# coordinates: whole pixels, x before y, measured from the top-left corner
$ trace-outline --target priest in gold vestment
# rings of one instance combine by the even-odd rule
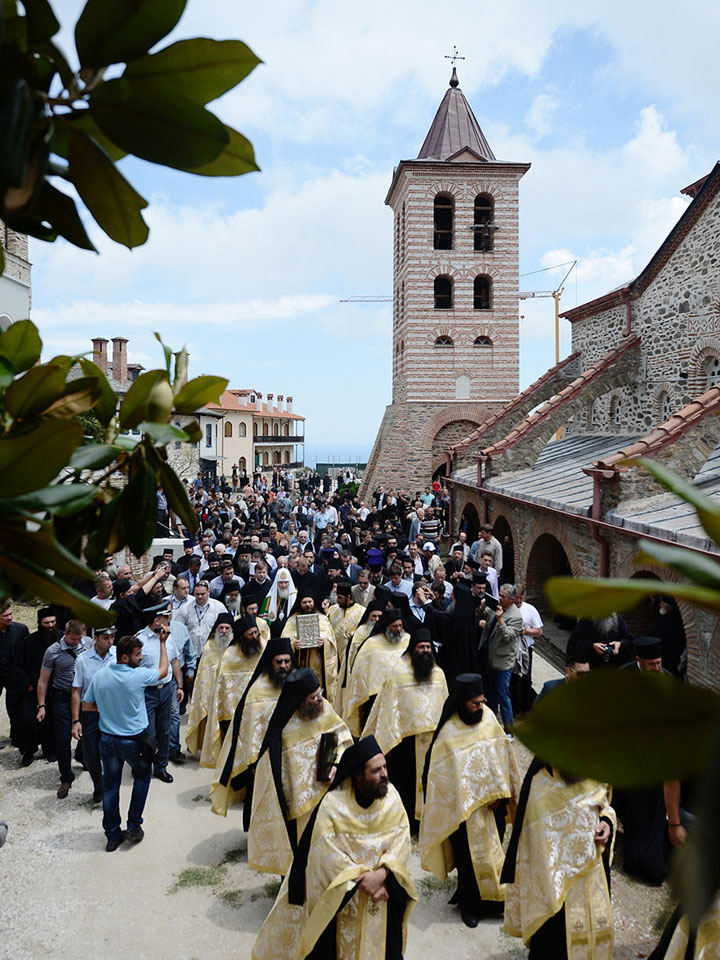
[[[339,765],[332,789],[322,798],[305,830],[288,875],[253,947],[254,960],[402,960],[410,912],[417,901],[417,892],[409,875],[410,839],[407,817],[398,794],[388,780],[384,758],[374,737],[366,737],[346,751]]]
[[[367,638],[357,648],[350,665],[343,703],[343,716],[353,736],[359,737],[371,711],[376,696],[388,676],[408,645],[409,635],[404,629],[401,611],[395,607],[384,611]]]
[[[248,835],[248,865],[255,870],[283,875],[287,873],[300,836],[314,808],[330,786],[335,774],[335,765],[353,741],[346,725],[323,697],[319,681],[311,669],[301,668],[289,674],[270,720],[257,762]]]
[[[224,738],[210,792],[211,811],[225,817],[228,807],[244,800],[244,828],[248,828],[254,779],[255,766],[268,725],[286,678],[296,666],[289,639],[280,637],[271,637],[264,649],[256,668],[235,710],[233,721]]]
[[[247,615],[235,621],[233,628],[233,638],[223,654],[218,667],[215,685],[208,713],[207,725],[200,756],[200,764],[206,767],[215,768],[225,734],[234,714],[235,710],[256,667],[263,649],[263,644],[255,617]]]
[[[716,892],[709,905],[699,922],[697,930],[693,933],[690,929],[687,915],[683,915],[680,905],[676,908],[666,926],[658,945],[647,960],[720,960],[720,892]]]
[[[345,653],[360,622],[365,613],[365,607],[361,604],[355,602],[352,595],[352,584],[348,581],[339,581],[335,587],[337,602],[328,609],[327,616],[335,636],[339,664],[343,666]]]
[[[219,614],[204,647],[197,668],[193,688],[193,693],[188,711],[188,723],[186,733],[186,746],[189,753],[199,755],[201,752],[206,729],[208,715],[211,707],[219,664],[222,657],[233,637],[233,625],[235,621],[233,616],[230,612]]]
[[[483,683],[480,674],[461,674],[456,679],[444,705],[434,738],[427,754],[423,776],[425,799],[419,841],[422,867],[443,880],[453,867],[457,867],[458,885],[453,901],[459,905],[463,923],[476,928],[481,917],[501,914],[505,891],[499,879],[503,864],[502,844],[508,807],[513,810],[518,793],[520,780],[513,748],[492,711],[485,707]]]
[[[529,960],[612,960],[614,933],[608,878],[616,817],[609,804],[607,787],[593,780],[564,777],[558,770],[535,759],[531,763],[522,785],[513,831],[501,877],[506,886],[505,931],[522,939],[529,950]]]
[[[313,670],[320,681],[326,699],[334,706],[336,701],[338,682],[338,655],[334,632],[326,615],[321,611],[314,594],[307,587],[298,591],[293,613],[289,616],[281,635],[290,639],[299,661],[303,663],[302,656],[306,657],[304,665]],[[309,615],[314,613],[318,618],[320,638],[322,642],[320,646],[310,648],[301,654],[297,648],[298,636],[298,615]]]
[[[407,812],[412,835],[417,836],[422,812],[422,775],[426,753],[440,718],[448,692],[444,673],[436,663],[430,631],[421,627],[413,633],[406,651],[397,662],[378,693],[363,731],[363,736],[374,735],[385,755],[390,781],[397,789]]]

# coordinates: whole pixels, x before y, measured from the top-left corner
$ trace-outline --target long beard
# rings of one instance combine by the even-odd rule
[[[310,720],[318,718],[322,713],[324,709],[324,702],[319,703],[301,704],[298,708],[298,713],[305,719]]]
[[[464,705],[458,708],[458,715],[463,722],[468,725],[477,725],[482,719],[483,713],[483,709],[476,711],[470,711],[466,709]]]
[[[386,632],[385,635],[386,639],[391,643],[395,644],[399,643],[402,637],[402,631],[396,635],[395,633]]]
[[[240,644],[241,649],[244,655],[250,657],[255,655],[260,652],[261,646],[260,640],[249,641],[241,639]]]
[[[614,613],[600,620],[596,621],[595,626],[599,635],[606,636],[616,631],[618,624],[618,615]]]
[[[422,682],[428,678],[435,664],[435,657],[431,654],[427,654],[417,655],[412,652],[411,657],[415,679]]]
[[[239,598],[235,601],[227,601],[225,605],[229,613],[230,613],[236,617],[240,614],[241,610],[241,602]]]
[[[282,688],[291,670],[283,667],[280,667],[271,672],[270,678],[273,686],[278,689]]]
[[[363,780],[356,783],[355,787],[356,793],[361,801],[368,805],[377,799],[384,798],[388,792],[388,779],[385,778],[376,784],[369,784]]]

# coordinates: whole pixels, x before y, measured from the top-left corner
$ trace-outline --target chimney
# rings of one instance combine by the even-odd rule
[[[107,346],[108,338],[98,337],[92,339],[93,353],[93,362],[101,369],[103,373],[107,375],[108,369]]]
[[[272,410],[273,408],[273,400],[274,394],[268,392],[267,397],[267,404],[268,410]]]
[[[289,397],[288,395],[286,403],[286,408],[287,412],[292,413],[292,409],[293,399],[290,395]]]
[[[113,344],[112,365],[112,378],[123,385],[127,380],[127,338],[116,337],[111,339]]]
[[[283,409],[283,402],[284,396],[282,395],[277,395],[278,407],[279,411]]]

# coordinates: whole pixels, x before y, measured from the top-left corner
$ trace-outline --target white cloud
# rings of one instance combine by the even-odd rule
[[[545,136],[553,130],[553,123],[559,104],[557,97],[548,93],[541,93],[536,96],[525,116],[525,123],[538,138]]]

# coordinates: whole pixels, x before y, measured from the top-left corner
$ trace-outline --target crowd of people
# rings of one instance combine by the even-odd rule
[[[94,802],[102,802],[107,851],[143,840],[143,810],[152,779],[173,783],[169,765],[187,763],[189,754],[212,772],[211,811],[222,816],[241,803],[250,867],[284,878],[276,901],[258,936],[253,955],[258,960],[281,957],[402,957],[409,914],[418,898],[409,871],[411,837],[417,838],[422,867],[442,880],[455,868],[458,884],[453,901],[467,927],[504,914],[505,929],[525,942],[532,958],[611,960],[614,948],[609,873],[618,812],[624,828],[624,869],[642,880],[659,883],[667,873],[669,849],[682,843],[690,821],[679,782],[617,795],[591,780],[576,780],[534,759],[523,779],[513,744],[514,718],[533,709],[532,656],[544,622],[515,579],[510,545],[499,542],[488,524],[469,540],[465,529],[454,542],[448,528],[448,493],[438,482],[416,492],[376,490],[367,505],[358,499],[350,477],[340,477],[337,491],[314,474],[277,471],[272,477],[235,475],[215,491],[198,476],[188,487],[200,523],[195,537],[182,536],[182,551],[158,551],[142,576],[110,556],[94,581],[76,584],[93,602],[115,613],[114,626],[91,631],[66,608],[42,607],[34,633],[13,622],[11,603],[0,611],[0,684],[5,687],[12,741],[25,767],[35,762],[38,750],[59,768],[58,800],[67,797],[74,780],[71,748],[92,777]],[[565,679],[546,683],[539,696],[594,669],[682,670],[683,644],[673,601],[662,597],[654,636],[633,638],[623,618],[578,622],[568,640]],[[131,766],[133,786],[126,826],[122,826],[119,795],[123,764]],[[680,957],[684,926],[677,921],[657,956]],[[174,527],[159,494],[158,531]],[[182,749],[181,714],[188,714]],[[503,844],[507,824],[512,824],[510,844]]]

